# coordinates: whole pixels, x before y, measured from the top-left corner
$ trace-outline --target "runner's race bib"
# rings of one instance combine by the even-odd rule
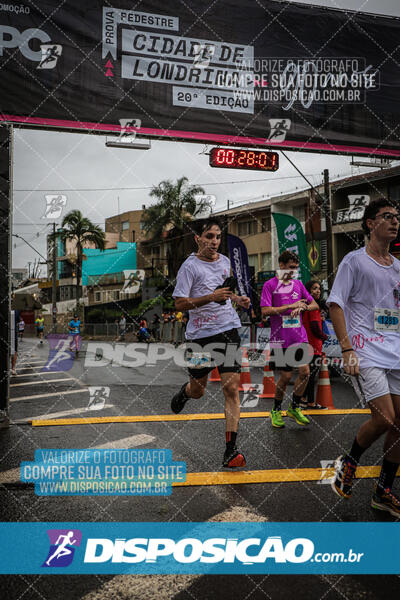
[[[188,367],[192,369],[197,369],[210,368],[215,366],[210,352],[193,352],[188,355],[187,363],[188,361]]]
[[[400,312],[398,309],[394,309],[376,308],[374,311],[374,327],[376,331],[399,331],[399,318]]]
[[[296,317],[292,318],[289,316],[283,316],[282,327],[285,328],[297,328],[301,327],[301,324],[300,317]]]

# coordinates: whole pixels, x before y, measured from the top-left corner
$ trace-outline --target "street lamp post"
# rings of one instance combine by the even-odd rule
[[[21,236],[17,234],[11,234],[15,237],[21,239],[37,253],[40,257],[44,259],[44,264],[52,264],[52,314],[53,332],[57,331],[56,330],[57,318],[57,305],[56,301],[57,289],[57,256],[56,235],[55,237],[56,229],[56,223],[53,223],[53,237],[52,254],[52,258],[51,262],[45,259],[45,257],[35,248],[26,240]],[[29,267],[32,262],[28,262]]]
[[[332,221],[331,202],[330,193],[329,172],[328,168],[323,171],[324,181],[324,210],[326,226],[326,237],[327,245],[326,243],[327,255],[327,275],[328,289],[330,290],[332,285],[333,277],[333,265],[332,242]]]

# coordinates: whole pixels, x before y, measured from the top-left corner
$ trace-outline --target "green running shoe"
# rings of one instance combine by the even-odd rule
[[[287,416],[291,417],[293,419],[300,425],[306,425],[310,423],[310,420],[302,413],[301,409],[297,407],[298,408],[289,407],[287,410]]]
[[[271,414],[270,412],[272,426],[276,428],[284,428],[285,424],[282,417],[282,411],[280,410],[271,410]]]

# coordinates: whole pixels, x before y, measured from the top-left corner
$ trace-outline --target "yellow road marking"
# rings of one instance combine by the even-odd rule
[[[173,414],[159,415],[116,416],[78,418],[43,420],[32,420],[32,426],[42,426],[94,424],[141,422],[191,421],[200,420],[217,420],[226,418],[223,413],[199,413],[195,414],[189,414],[177,415]],[[303,414],[316,415],[320,416],[335,415],[370,414],[370,409],[329,409],[324,411],[318,410],[309,410],[303,411]],[[270,411],[264,412],[256,412],[242,413],[240,418],[264,418],[270,416]],[[286,411],[282,411],[283,416],[286,416]]]
[[[324,480],[334,477],[334,468],[322,469],[324,468],[302,468],[300,469],[280,469],[251,471],[223,472],[210,472],[188,473],[187,478],[185,482],[174,482],[172,486],[195,486],[245,484],[268,483],[279,483],[309,481],[318,481],[322,479],[322,474]],[[381,466],[362,466],[357,468],[356,475],[357,478],[370,478],[379,476]]]
[[[185,482],[172,482],[173,487],[192,486],[233,485],[249,484],[303,482],[308,481],[320,481],[330,479],[334,474],[334,468],[300,468],[298,469],[277,469],[250,471],[236,471],[208,472],[187,473],[187,478]],[[132,436],[132,440],[139,438],[135,443],[127,444],[125,439],[95,447],[97,448],[120,447],[120,442],[124,443],[124,447],[132,447],[149,443],[150,436],[142,435]],[[356,471],[356,478],[361,479],[378,477],[381,469],[381,466],[359,466]],[[0,484],[9,483],[19,480],[20,468],[10,470],[0,473]]]

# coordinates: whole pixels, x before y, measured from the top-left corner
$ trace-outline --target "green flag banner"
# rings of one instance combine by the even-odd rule
[[[295,218],[293,216],[281,213],[272,213],[274,218],[275,223],[277,230],[279,249],[280,254],[285,250],[289,250],[295,253],[299,256],[300,264],[300,280],[304,283],[310,280],[310,268],[304,232],[300,222]]]

